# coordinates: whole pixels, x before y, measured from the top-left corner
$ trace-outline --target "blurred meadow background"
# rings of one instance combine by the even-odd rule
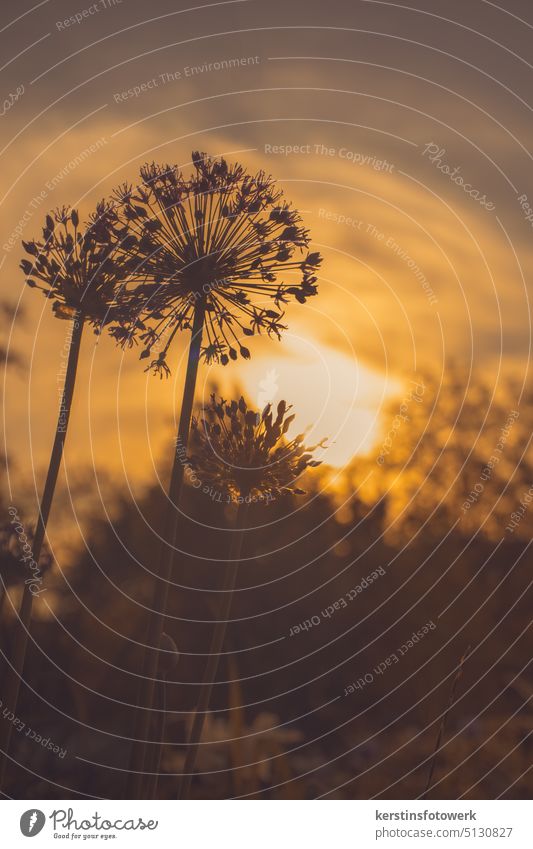
[[[66,24],[84,5],[50,0],[33,7],[7,0],[2,7],[4,97],[20,92],[3,114],[1,211],[2,511],[13,505],[28,526],[35,524],[62,384],[68,323],[55,318],[45,300],[23,285],[21,240],[39,236],[46,212],[67,203],[87,212],[120,181],[135,182],[143,162],[172,162],[189,172],[192,150],[203,150],[272,174],[301,214],[322,257],[317,298],[286,310],[288,329],[280,343],[259,336],[250,342],[252,357],[226,366],[201,363],[197,388],[199,406],[216,390],[228,398],[243,394],[254,409],[284,399],[294,405],[293,434],[306,430],[309,443],[328,437],[322,465],[304,484],[306,496],[253,507],[232,614],[191,794],[201,798],[418,798],[433,766],[430,798],[524,798],[531,794],[531,510],[533,405],[530,380],[532,236],[531,67],[528,59],[533,17],[527,0],[417,3],[408,7],[376,0],[270,3],[243,0],[195,5],[112,0]],[[18,712],[25,724],[66,751],[60,758],[22,733],[14,735],[6,794],[18,798],[121,797],[127,768],[140,656],[182,388],[188,333],[173,347],[170,378],[161,380],[145,370],[137,349],[116,350],[111,338],[86,333],[60,484],[48,529],[45,587],[36,605]],[[160,795],[173,799],[219,601],[222,564],[228,555],[231,509],[188,485],[182,503],[179,555],[165,628],[181,654],[167,684]],[[1,537],[2,598],[0,640],[5,665],[24,573],[15,536],[6,518]],[[399,652],[428,623],[427,633]]]

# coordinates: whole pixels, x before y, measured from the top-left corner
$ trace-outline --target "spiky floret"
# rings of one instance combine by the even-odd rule
[[[135,321],[125,286],[129,273],[129,260],[124,253],[128,249],[127,233],[122,240],[115,234],[117,218],[112,205],[102,201],[81,228],[77,210],[64,207],[46,216],[42,239],[21,243],[31,259],[22,259],[20,266],[26,275],[28,285],[42,290],[46,297],[53,299],[53,310],[57,317],[68,319],[80,314],[99,332],[102,326],[116,322],[110,331],[119,341],[131,339]]]
[[[286,435],[295,417],[284,400],[279,403],[275,415],[269,403],[261,413],[249,408],[242,396],[238,401],[227,402],[213,394],[209,403],[203,407],[201,416],[193,419],[191,435],[190,462],[201,482],[219,490],[233,499],[249,496],[253,499],[270,501],[284,494],[304,494],[303,490],[296,486],[297,481],[307,468],[319,466],[321,461],[314,460],[312,452],[319,447],[324,447],[324,440],[316,446],[305,447],[303,433],[289,440]]]
[[[284,306],[292,297],[301,303],[317,293],[316,271],[321,262],[320,253],[308,251],[309,235],[298,212],[287,203],[272,177],[262,172],[250,176],[240,164],[229,165],[223,158],[212,158],[204,153],[192,153],[194,172],[188,178],[174,165],[147,164],[141,170],[142,183],[136,188],[124,184],[113,193],[123,233],[127,232],[132,237],[127,243],[134,275],[138,279],[137,302],[140,319],[149,326],[143,337],[145,348],[142,356],[149,357],[155,348],[159,355],[150,364],[158,371],[168,371],[165,358],[176,333],[191,327],[194,309],[201,305],[205,312],[206,343],[201,352],[206,360],[226,364],[240,355],[249,359],[250,353],[242,339],[263,332],[279,339],[283,330]]]

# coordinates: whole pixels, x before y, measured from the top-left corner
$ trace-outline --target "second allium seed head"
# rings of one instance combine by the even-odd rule
[[[261,413],[249,408],[243,397],[229,402],[212,394],[210,402],[203,408],[201,417],[193,419],[191,436],[190,463],[201,482],[220,490],[231,499],[249,497],[253,500],[271,501],[284,494],[304,494],[297,484],[306,469],[320,465],[320,461],[314,459],[312,451],[326,446],[324,440],[317,446],[305,447],[303,433],[291,439],[286,436],[295,416],[285,401],[280,401],[275,412],[269,403]]]

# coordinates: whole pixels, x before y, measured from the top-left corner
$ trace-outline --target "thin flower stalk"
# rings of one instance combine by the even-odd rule
[[[187,178],[176,166],[149,164],[141,169],[142,183],[135,188],[125,183],[114,192],[114,205],[118,218],[115,230],[135,284],[134,300],[140,339],[144,346],[140,358],[149,360],[147,368],[162,377],[169,375],[168,354],[180,330],[192,331],[182,403],[161,548],[142,665],[142,682],[137,700],[127,796],[136,799],[141,795],[158,658],[156,647],[160,644],[176,547],[179,507],[184,471],[179,452],[187,452],[192,409],[199,359],[224,364],[252,355],[243,340],[263,332],[270,337],[281,339],[285,306],[292,298],[301,304],[317,293],[317,270],[321,262],[320,254],[308,252],[309,236],[298,213],[284,199],[273,179],[262,171],[252,177],[240,164],[230,165],[223,159],[193,152],[193,174]]]
[[[145,644],[133,734],[134,740],[126,789],[127,798],[143,798],[144,769],[147,762],[151,714],[158,671],[159,653],[150,648],[161,644],[169,587],[173,566],[173,557],[177,541],[179,513],[178,508],[184,477],[184,464],[179,460],[178,446],[187,445],[194,398],[194,393],[200,356],[203,314],[199,308],[195,313],[187,366],[184,392],[178,429],[177,444],[170,482],[163,540],[168,540],[168,544],[162,543],[160,555],[160,568],[153,592],[151,610],[145,640]]]
[[[159,671],[161,678],[157,683],[156,692],[156,698],[158,705],[158,711],[156,721],[155,744],[153,744],[148,762],[148,777],[145,797],[149,799],[157,799],[158,778],[160,773],[162,752],[165,740],[166,726],[168,675],[178,666],[179,654],[176,644],[169,635],[163,633],[160,651]]]
[[[203,729],[210,702],[214,682],[216,678],[228,623],[236,581],[239,569],[248,517],[249,507],[249,502],[243,500],[239,506],[235,522],[232,528],[233,533],[228,562],[225,569],[224,583],[222,589],[223,597],[218,619],[213,633],[199,698],[195,711],[188,742],[187,751],[180,784],[178,799],[187,799],[194,774],[194,770]]]
[[[224,577],[223,598],[219,617],[214,629],[207,663],[189,737],[186,757],[179,790],[179,799],[187,798],[192,780],[200,741],[223,646],[242,554],[250,503],[270,503],[281,496],[305,494],[297,484],[302,474],[308,469],[320,465],[320,461],[313,458],[313,450],[325,446],[324,441],[310,448],[305,447],[303,433],[289,440],[287,433],[295,417],[284,400],[279,403],[275,415],[270,404],[260,413],[248,408],[244,398],[229,403],[212,395],[202,418],[193,420],[190,462],[200,480],[206,485],[217,489],[239,505],[232,531],[232,540]]]
[[[33,559],[38,565],[45,535],[62,457],[74,391],[76,373],[83,327],[83,321],[74,320],[65,381],[55,435],[38,517],[32,552]],[[28,643],[34,596],[29,585],[25,583],[21,603],[14,626],[12,641],[13,646],[6,670],[3,685],[3,703],[8,715],[16,710]],[[4,719],[0,724],[0,751],[2,759],[0,769],[0,789],[3,786],[8,759],[8,753],[13,723]]]
[[[114,260],[114,243],[111,237],[109,225],[112,211],[100,204],[84,229],[80,229],[78,211],[64,208],[46,217],[42,240],[23,243],[26,253],[32,258],[21,260],[21,266],[30,287],[40,289],[52,302],[53,311],[57,318],[71,320],[71,327],[68,358],[56,429],[32,546],[32,556],[35,563],[39,564],[63,453],[74,393],[79,355],[84,325],[91,324],[97,333],[103,325],[110,324],[111,329],[129,324],[129,315],[124,299],[121,300],[120,288],[124,275],[124,265]],[[7,661],[2,695],[4,718],[0,723],[0,789],[4,783],[13,724],[5,718],[16,711],[28,643],[33,604],[33,585],[26,582],[14,628],[11,657]]]

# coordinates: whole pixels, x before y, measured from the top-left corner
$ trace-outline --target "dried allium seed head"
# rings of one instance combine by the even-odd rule
[[[156,345],[159,355],[151,364],[156,371],[163,372],[166,354],[177,331],[191,327],[195,307],[205,308],[206,345],[201,352],[206,360],[226,364],[239,355],[249,359],[250,352],[241,339],[263,331],[278,339],[285,328],[283,307],[292,297],[301,303],[317,293],[316,271],[321,262],[320,253],[308,253],[309,236],[299,213],[288,204],[273,179],[262,171],[252,177],[240,164],[229,165],[224,159],[210,157],[203,153],[192,153],[194,173],[187,179],[176,166],[151,164],[141,168],[142,185],[135,189],[127,185],[119,187],[114,194],[123,233],[127,231],[132,237],[129,250],[133,277],[141,281],[137,289],[137,304],[140,319],[150,326],[143,338],[148,356]]]
[[[269,403],[261,413],[249,409],[243,397],[238,401],[227,402],[212,395],[210,402],[203,409],[201,418],[194,418],[192,424],[190,462],[202,484],[211,486],[233,498],[250,496],[255,500],[263,499],[268,502],[283,494],[305,494],[295,484],[306,468],[319,466],[321,461],[313,459],[312,452],[318,447],[324,447],[324,441],[306,449],[302,433],[291,440],[285,436],[295,417],[285,402],[280,401],[275,414]]]
[[[112,206],[102,201],[90,217],[86,226],[80,229],[78,212],[65,207],[56,210],[54,214],[46,217],[42,240],[21,243],[30,258],[21,261],[20,266],[26,275],[28,285],[39,289],[49,298],[53,299],[53,309],[56,317],[68,319],[80,314],[98,330],[105,324],[116,322],[109,330],[119,341],[129,341],[136,326],[134,312],[131,308],[125,286],[129,271],[129,261],[123,251],[117,252],[119,242],[114,231],[117,219]]]

